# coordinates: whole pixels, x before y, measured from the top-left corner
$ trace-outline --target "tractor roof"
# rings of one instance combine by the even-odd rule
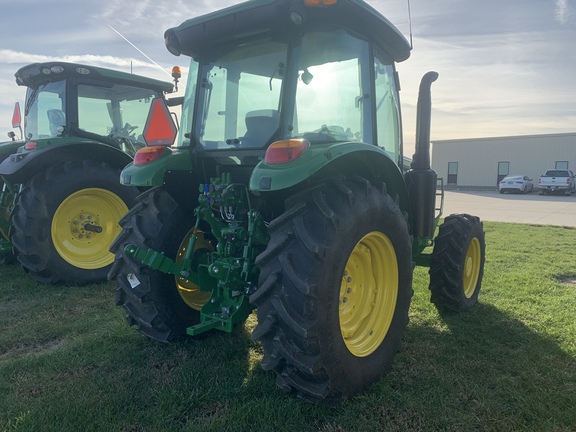
[[[170,92],[174,89],[172,83],[114,70],[98,67],[72,63],[53,61],[55,62],[36,63],[30,64],[19,69],[15,74],[17,84],[25,86],[34,86],[40,83],[54,81],[64,78],[77,77],[88,78],[105,82],[110,82],[126,84],[153,89],[165,92]]]
[[[296,27],[290,21],[289,15],[295,11],[304,17],[301,28],[314,28],[325,23],[333,23],[376,41],[399,63],[410,56],[410,45],[400,31],[375,9],[361,0],[340,0],[327,2],[335,4],[322,7],[310,7],[304,5],[304,0],[250,0],[243,3],[208,14],[187,20],[177,27],[169,29],[164,33],[168,49],[176,55],[183,54],[194,56],[216,45],[248,36],[268,33],[294,31]],[[176,46],[176,51],[168,45],[169,41]]]

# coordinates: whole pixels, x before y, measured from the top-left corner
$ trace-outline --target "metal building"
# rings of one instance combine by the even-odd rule
[[[441,140],[432,142],[432,167],[448,187],[497,187],[499,181],[507,175],[527,175],[534,179],[536,185],[538,177],[548,169],[570,169],[575,171],[576,165],[576,133],[502,137],[465,139]]]

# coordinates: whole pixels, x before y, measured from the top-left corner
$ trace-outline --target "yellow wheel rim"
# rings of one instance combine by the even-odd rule
[[[387,236],[382,233],[374,231],[363,237],[354,248],[347,262],[341,283],[339,303],[339,318],[341,333],[348,350],[357,357],[365,357],[374,352],[382,343],[390,327],[396,307],[398,292],[399,275],[396,255],[393,245]]]
[[[479,276],[481,263],[481,248],[479,239],[474,236],[469,246],[466,254],[464,266],[463,283],[465,298],[471,298],[475,291]]]
[[[196,310],[200,310],[204,304],[208,301],[211,295],[211,292],[202,292],[197,285],[187,280],[177,277],[175,279],[177,287],[182,298],[187,305]],[[195,230],[193,228],[185,237],[181,243],[177,253],[175,262],[180,265],[185,257],[187,247],[190,237],[194,234]],[[204,233],[199,231],[196,234],[196,242],[194,248],[194,252],[202,248],[213,252],[213,248],[210,242],[204,238]]]
[[[54,246],[60,257],[73,266],[82,269],[98,269],[111,264],[114,260],[114,255],[109,252],[110,245],[120,232],[119,220],[129,210],[120,197],[108,190],[97,188],[88,188],[76,192],[67,197],[58,207],[52,220],[51,229],[51,235]],[[101,231],[97,232],[100,227]]]

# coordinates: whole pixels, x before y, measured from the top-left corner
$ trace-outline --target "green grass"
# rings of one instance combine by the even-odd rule
[[[487,250],[484,281],[478,306],[468,313],[440,315],[429,301],[426,269],[416,268],[410,323],[392,371],[360,395],[335,407],[308,404],[276,388],[273,375],[260,369],[261,347],[250,339],[254,318],[231,334],[217,332],[188,343],[162,345],[143,338],[125,324],[122,309],[114,306],[114,283],[77,287],[45,286],[36,284],[15,266],[0,267],[0,431],[321,431],[325,432],[358,431],[576,431],[576,259],[576,229],[496,223],[485,223]]]

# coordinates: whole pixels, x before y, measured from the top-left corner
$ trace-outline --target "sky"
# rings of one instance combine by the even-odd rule
[[[410,58],[397,66],[400,74],[405,154],[411,156],[414,150],[416,102],[420,77],[429,70],[437,71],[440,77],[432,86],[432,140],[576,132],[576,0],[410,0],[411,27],[409,22],[408,0],[366,0],[390,20],[409,40],[411,28],[414,48]],[[7,140],[15,101],[24,102],[25,88],[15,85],[14,72],[28,63],[56,60],[75,62],[121,70],[170,81],[171,66],[178,65],[186,71],[188,57],[174,57],[164,47],[163,34],[166,29],[178,25],[187,19],[237,3],[231,0],[0,0],[3,34],[0,45],[0,141]]]

